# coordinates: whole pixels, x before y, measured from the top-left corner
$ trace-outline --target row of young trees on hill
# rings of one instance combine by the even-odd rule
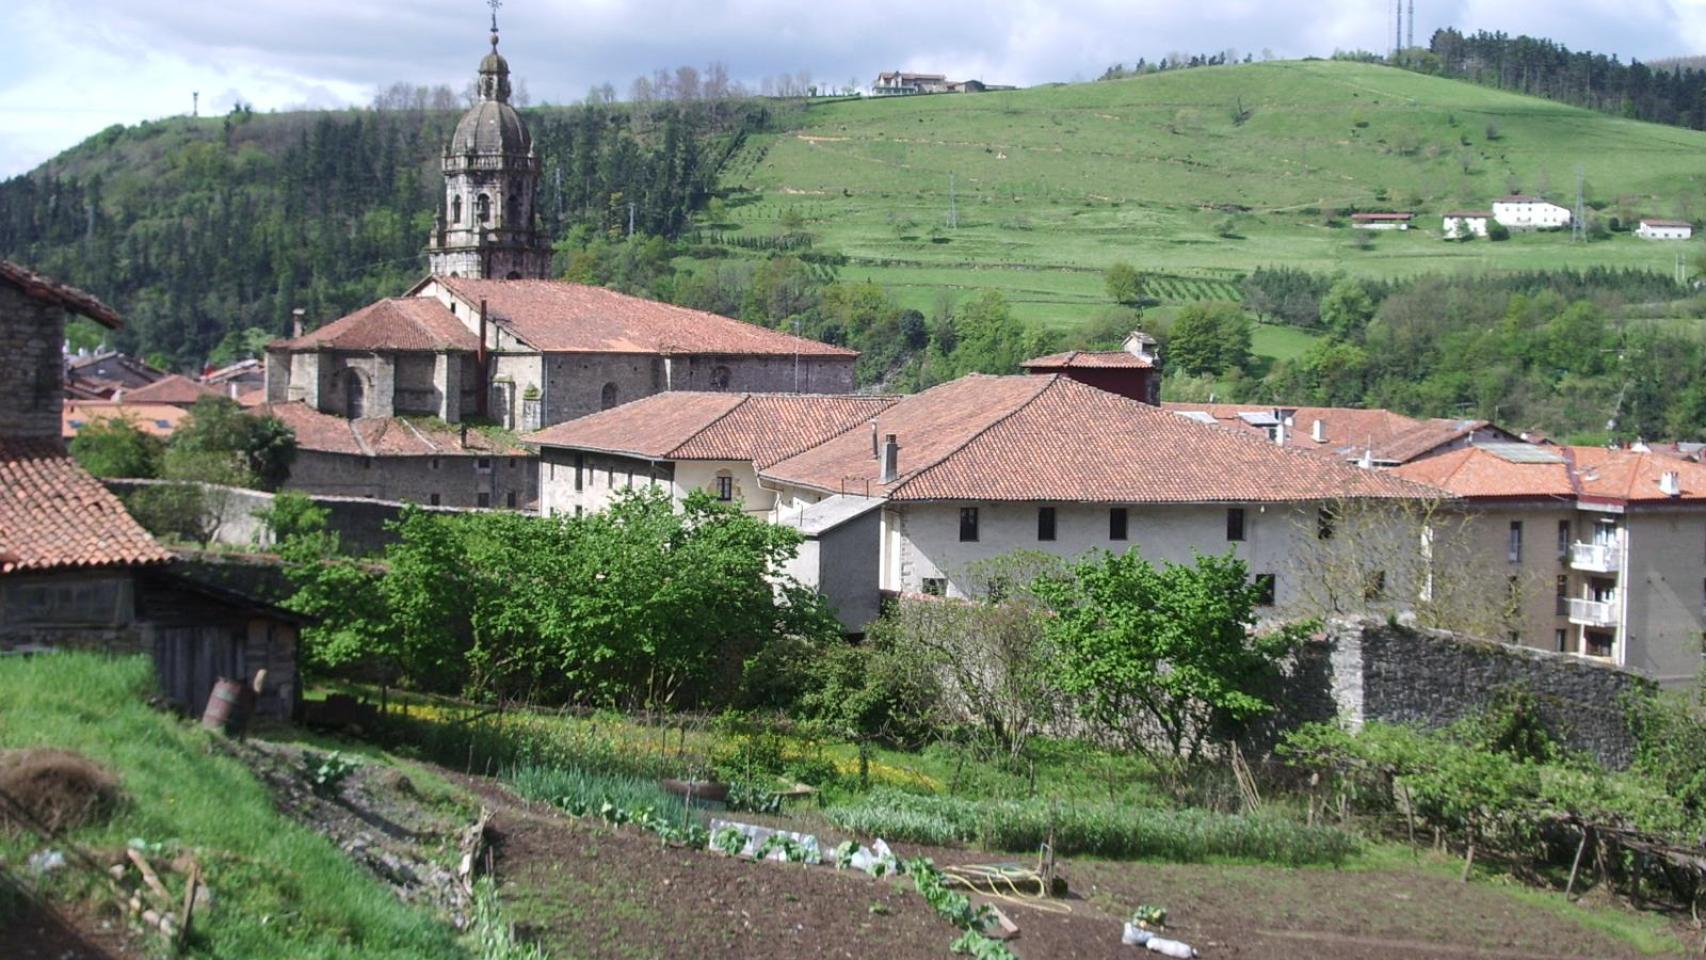
[[[325,322],[380,297],[399,294],[425,270],[421,255],[441,199],[437,161],[460,113],[424,109],[229,117],[221,128],[181,118],[107,131],[40,173],[0,182],[0,256],[20,260],[103,297],[128,318],[117,345],[181,369],[198,365],[220,346],[253,330],[283,334],[293,308],[304,307],[313,322]],[[556,237],[576,223],[619,237],[630,229],[673,238],[707,197],[721,164],[745,133],[770,123],[772,105],[754,102],[693,102],[627,107],[580,107],[534,111],[527,117],[545,166],[539,209],[547,232]]]
[[[1636,119],[1697,129],[1706,129],[1706,72],[1686,66],[1655,67],[1636,61],[1620,62],[1617,56],[1572,50],[1552,40],[1482,30],[1469,35],[1448,27],[1435,32],[1426,51],[1406,51],[1397,64],[1414,70],[1474,82]]]

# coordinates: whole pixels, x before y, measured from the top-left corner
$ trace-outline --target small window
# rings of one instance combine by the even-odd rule
[[[1569,520],[1559,520],[1557,526],[1557,555],[1560,560],[1565,560],[1569,554],[1571,542],[1571,524]]]
[[[514,469],[517,465],[517,458],[511,456],[508,460],[508,467]]]
[[[430,468],[437,471],[440,467],[440,462],[438,457],[432,457],[430,460]]]
[[[439,506],[441,502],[440,494],[435,492],[429,495],[429,504],[433,506]]]
[[[1567,615],[1568,609],[1569,575],[1557,575],[1555,583],[1555,614],[1560,616]]]
[[[1520,563],[1522,559],[1523,541],[1523,521],[1511,521],[1509,525],[1507,549],[1508,561],[1512,563]]]
[[[729,502],[733,500],[733,479],[729,476],[719,476],[715,478],[716,482],[717,500],[725,502]]]
[[[477,219],[482,223],[486,223],[490,221],[491,215],[491,204],[490,197],[486,194],[482,193],[477,196],[476,201],[476,211]]]
[[[721,391],[728,389],[731,379],[730,367],[719,365],[714,367],[710,375],[710,385],[712,390]]]
[[[490,506],[490,494],[488,493],[482,492],[477,494],[477,501],[476,505],[481,508],[486,508]]]
[[[1125,541],[1128,537],[1128,512],[1126,508],[1112,508],[1109,512],[1109,539],[1115,541]]]
[[[1277,575],[1269,573],[1270,574],[1256,574],[1252,580],[1257,591],[1257,605],[1269,607],[1273,606],[1275,602],[1277,583]]]
[[[959,542],[977,542],[979,538],[979,518],[978,507],[961,507],[959,515]]]
[[[1241,508],[1228,508],[1226,518],[1226,539],[1230,542],[1241,542],[1245,540],[1245,510]]]
[[[618,399],[618,388],[616,384],[612,382],[604,385],[601,390],[600,407],[601,410],[607,410],[616,406]]]
[[[947,578],[927,577],[922,579],[922,591],[925,595],[934,596],[945,596],[947,588]]]
[[[585,466],[585,454],[576,452],[575,461],[574,490],[579,491],[583,489],[583,473]]]
[[[372,458],[363,458],[363,469],[371,469],[373,463]]]
[[[476,462],[477,469],[481,471],[489,471],[492,467],[492,459],[488,457],[479,457]]]
[[[511,509],[517,508],[517,496],[514,491],[506,492],[506,506]]]
[[[1056,507],[1040,507],[1037,513],[1037,540],[1042,541],[1054,541],[1056,537]]]
[[[1557,653],[1564,653],[1568,652],[1568,630],[1561,628],[1554,630],[1555,638],[1555,648]]]
[[[1323,507],[1318,510],[1317,525],[1317,535],[1319,540],[1327,540],[1333,538],[1336,519],[1335,511],[1329,507]]]
[[[460,195],[453,198],[451,205],[451,224],[460,224],[462,220],[462,208],[463,204]]]
[[[1365,578],[1363,593],[1363,601],[1370,602],[1379,600],[1384,596],[1386,588],[1386,573],[1383,569],[1370,572]]]

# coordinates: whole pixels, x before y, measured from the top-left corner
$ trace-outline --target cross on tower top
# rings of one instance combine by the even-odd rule
[[[502,5],[502,0],[485,0],[486,4],[491,8],[491,31],[493,35],[493,42],[495,47],[498,30],[496,19],[496,14],[498,10]]]

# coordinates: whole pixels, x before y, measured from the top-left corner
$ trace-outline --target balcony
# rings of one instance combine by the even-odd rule
[[[1570,549],[1570,564],[1573,569],[1580,571],[1602,573],[1615,573],[1620,569],[1621,553],[1620,544],[1584,543],[1573,543]]]
[[[1617,623],[1617,606],[1611,601],[1598,601],[1582,598],[1570,598],[1569,603],[1569,611],[1568,616],[1571,623],[1594,627],[1615,627]]]

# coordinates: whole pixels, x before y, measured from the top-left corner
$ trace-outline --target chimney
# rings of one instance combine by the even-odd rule
[[[1679,472],[1674,471],[1665,471],[1660,475],[1659,484],[1662,493],[1670,497],[1679,497],[1681,493]]]
[[[879,436],[878,423],[876,419],[869,420],[872,454],[873,460],[880,460],[881,456],[881,450]]]
[[[305,308],[298,307],[292,309],[292,338],[300,338],[303,334],[303,329],[305,313]]]
[[[237,381],[234,380],[228,383],[228,394],[230,398],[234,400],[238,399],[239,393],[239,385]]]
[[[1371,448],[1365,448],[1365,450],[1359,459],[1357,465],[1364,469],[1373,469],[1374,463]]]
[[[899,447],[895,434],[887,434],[884,439],[882,450],[882,465],[879,482],[885,484],[894,482],[898,475],[898,467]]]
[[[1324,443],[1326,439],[1323,420],[1317,418],[1313,420],[1311,428],[1311,437],[1314,442],[1319,443]]]

